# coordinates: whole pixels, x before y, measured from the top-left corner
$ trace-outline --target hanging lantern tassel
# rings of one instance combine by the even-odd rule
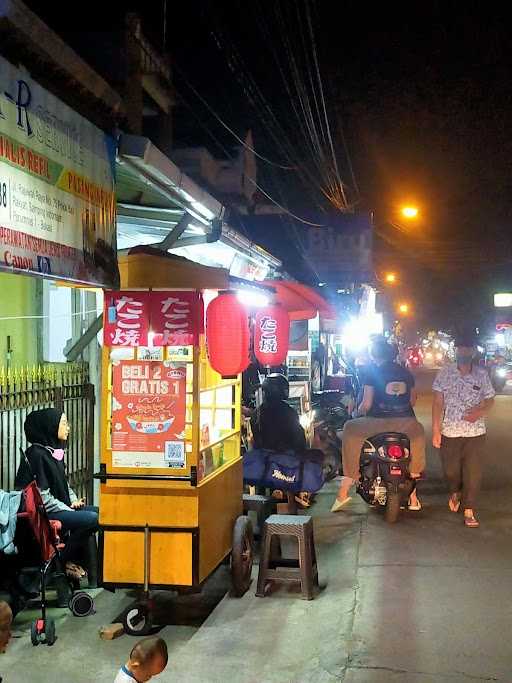
[[[256,357],[263,366],[270,367],[274,367],[279,366],[285,363],[289,348],[290,320],[288,313],[281,305],[276,304],[258,311],[255,320],[254,335],[254,349]]]
[[[249,366],[249,331],[248,316],[244,307],[239,301],[235,292],[223,292],[210,302],[206,315],[206,336],[208,355],[211,367],[224,378],[234,378]]]

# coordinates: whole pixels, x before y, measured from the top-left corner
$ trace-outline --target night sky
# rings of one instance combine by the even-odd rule
[[[176,111],[176,140],[206,143],[216,152],[228,152],[236,142],[197,97],[194,88],[238,135],[252,128],[257,150],[273,163],[288,165],[287,150],[294,149],[293,162],[303,164],[303,172],[284,170],[263,161],[259,162],[259,182],[272,196],[298,214],[313,206],[332,208],[321,190],[322,181],[311,159],[311,139],[291,110],[301,102],[288,93],[285,81],[295,63],[307,86],[308,71],[303,64],[312,56],[307,20],[311,19],[329,119],[340,172],[356,210],[375,211],[377,240],[376,271],[397,268],[404,288],[397,294],[414,302],[416,325],[449,326],[471,322],[481,326],[490,321],[492,292],[501,287],[511,289],[512,241],[510,234],[512,214],[512,103],[511,44],[507,13],[495,3],[430,2],[428,8],[412,3],[389,3],[379,9],[373,2],[332,3],[327,0],[256,0],[250,3],[195,0],[180,3],[167,2],[166,44],[175,65],[174,76],[180,105]],[[145,31],[161,46],[164,41],[162,0],[125,3],[142,13]],[[110,9],[106,17],[103,3],[91,0],[83,28],[107,29],[119,21],[122,10]],[[421,221],[400,231],[388,225],[402,200],[416,201],[423,211]],[[77,29],[66,17],[67,3],[40,3],[28,2],[57,29]]]

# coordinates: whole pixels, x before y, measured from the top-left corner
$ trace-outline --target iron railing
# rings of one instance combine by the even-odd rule
[[[41,366],[10,368],[0,368],[0,488],[4,490],[12,490],[20,459],[20,450],[27,447],[24,431],[24,424],[27,414],[34,410],[49,407],[56,407],[67,415],[71,428],[66,455],[67,470],[70,483],[79,497],[85,497],[91,504],[93,491],[94,445],[94,406],[95,400],[94,387],[89,380],[89,372],[87,364],[71,364],[63,367]]]

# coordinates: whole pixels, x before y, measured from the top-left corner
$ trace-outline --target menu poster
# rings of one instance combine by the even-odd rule
[[[160,362],[154,361],[122,360],[113,362],[112,395],[112,437],[113,465],[121,467],[155,467],[185,468],[186,367],[168,361]]]

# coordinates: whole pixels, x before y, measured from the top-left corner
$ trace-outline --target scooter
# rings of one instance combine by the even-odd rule
[[[389,523],[394,523],[398,520],[401,508],[407,507],[409,498],[415,487],[415,481],[410,476],[410,440],[405,434],[391,432],[378,434],[367,439],[361,451],[360,466],[360,480],[357,486],[357,492],[369,505],[384,508],[385,520]]]

